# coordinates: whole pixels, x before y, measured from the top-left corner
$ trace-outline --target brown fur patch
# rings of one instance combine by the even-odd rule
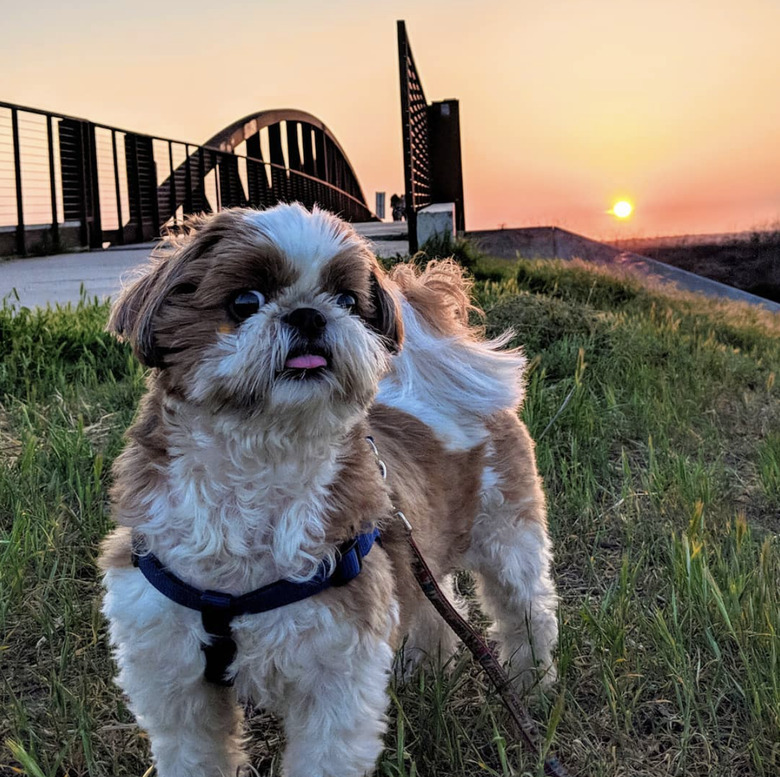
[[[358,304],[355,312],[359,315],[376,331],[384,336],[391,350],[397,350],[403,339],[403,325],[397,303],[386,287],[385,275],[367,246],[362,244],[337,254],[323,269],[321,275],[321,287],[334,295],[346,290],[355,294]]]
[[[136,526],[148,519],[148,498],[161,488],[163,471],[169,460],[168,445],[162,418],[163,389],[152,377],[149,381],[150,389],[141,401],[135,422],[125,434],[127,445],[115,461],[113,467],[113,484],[110,490],[114,518],[119,525],[131,527]]]
[[[334,257],[322,270],[320,277],[320,284],[323,290],[335,295],[345,291],[353,293],[358,301],[358,311],[362,313],[373,313],[372,307],[370,283],[370,269],[373,259],[369,252],[361,247],[360,249],[350,249],[343,251]]]
[[[393,268],[390,277],[400,287],[408,301],[434,331],[444,335],[456,335],[475,339],[481,336],[481,329],[469,326],[469,315],[472,311],[481,315],[482,311],[471,303],[470,294],[473,283],[466,276],[462,267],[451,259],[439,261],[431,261],[421,274],[413,264],[400,264]]]
[[[495,415],[488,420],[486,425],[491,434],[493,448],[487,462],[499,476],[499,487],[507,503],[518,505],[518,517],[522,520],[546,525],[545,499],[541,481],[537,471],[534,449],[534,443],[526,427],[513,412],[506,411]]]
[[[361,424],[351,432],[341,462],[343,466],[330,491],[328,510],[330,521],[327,538],[329,543],[340,543],[377,522],[382,532],[381,547],[374,547],[358,585],[332,590],[323,595],[323,600],[339,609],[339,616],[361,624],[365,628],[380,629],[384,620],[377,617],[377,602],[390,602],[389,594],[395,591],[400,605],[401,628],[394,638],[394,647],[400,647],[400,640],[418,610],[430,606],[411,572],[411,558],[404,527],[393,509],[401,510],[412,524],[415,538],[435,574],[442,577],[454,570],[470,543],[470,533],[478,508],[482,466],[484,458],[482,446],[467,452],[450,453],[444,450],[429,428],[413,417],[397,409],[376,404],[369,413],[368,425]],[[374,437],[381,458],[387,466],[388,480],[383,482],[377,462],[365,437],[369,432]],[[390,567],[382,558],[387,555]]]
[[[401,510],[412,525],[415,538],[435,575],[439,578],[455,570],[470,543],[471,529],[478,509],[482,467],[484,456],[482,446],[466,452],[447,452],[426,425],[403,411],[377,404],[369,413],[369,423],[382,459],[388,467],[388,481],[395,508]],[[405,632],[417,609],[430,606],[421,591],[411,571],[411,558],[404,528],[399,518],[394,517],[383,529],[383,545],[393,562],[398,596],[401,606],[401,633]]]
[[[391,513],[391,502],[366,438],[370,432],[366,424],[359,424],[350,431],[344,452],[339,458],[340,469],[336,478],[329,488],[326,511],[328,522],[326,537],[328,543],[342,542],[365,530],[378,519],[383,519]]]
[[[131,529],[127,527],[118,527],[103,540],[100,547],[100,555],[98,559],[98,566],[104,572],[110,569],[128,568],[132,566],[131,549],[132,551]]]

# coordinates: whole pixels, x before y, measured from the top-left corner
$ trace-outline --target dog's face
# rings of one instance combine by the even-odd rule
[[[167,390],[216,412],[226,408],[251,413],[299,408],[311,404],[361,408],[370,403],[392,352],[400,347],[403,335],[396,302],[385,287],[380,267],[363,240],[347,225],[324,211],[310,213],[298,205],[281,205],[267,211],[229,210],[192,222],[188,236],[175,239],[147,273],[124,291],[113,310],[109,327],[132,343],[137,356],[145,365],[157,368]]]

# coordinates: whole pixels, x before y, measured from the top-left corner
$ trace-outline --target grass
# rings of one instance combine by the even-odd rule
[[[523,416],[537,442],[538,463],[545,479],[561,606],[560,680],[546,695],[533,699],[533,713],[564,765],[579,775],[777,775],[780,771],[780,395],[780,340],[777,321],[756,310],[645,287],[629,278],[575,263],[491,262],[477,262],[475,295],[488,312],[484,326],[493,335],[511,325],[531,360]],[[75,308],[0,314],[0,774],[57,777],[143,775],[150,765],[148,747],[113,684],[94,561],[98,542],[110,527],[105,505],[110,466],[143,388],[143,374],[126,349],[102,332],[108,309],[85,300]],[[539,773],[518,744],[510,740],[503,710],[467,656],[459,654],[444,671],[419,675],[408,687],[392,687],[391,724],[378,774],[390,777]],[[255,764],[264,774],[279,775],[280,730],[259,712],[250,719]],[[471,582],[465,576],[459,582],[467,595]]]

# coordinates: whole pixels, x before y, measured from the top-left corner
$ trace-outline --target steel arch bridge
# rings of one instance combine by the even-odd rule
[[[213,152],[204,154],[200,149],[188,156],[158,188],[158,199],[165,209],[159,214],[164,223],[175,216],[177,208],[183,207],[186,213],[209,211],[209,203],[203,200],[205,192],[202,183],[212,170],[218,169],[219,207],[246,206],[268,206],[281,202],[298,201],[310,207],[316,203],[353,221],[367,221],[375,219],[368,207],[354,171],[343,149],[327,126],[313,115],[293,109],[263,111],[247,116],[223,129],[205,143],[203,148]]]
[[[292,109],[259,111],[229,125],[201,145],[130,132],[83,119],[0,102],[0,217],[0,254],[25,255],[33,250],[130,244],[155,239],[164,228],[180,225],[187,214],[214,211],[233,206],[265,207],[281,202],[298,201],[309,207],[317,204],[351,221],[376,221],[342,146],[323,122],[307,112]]]

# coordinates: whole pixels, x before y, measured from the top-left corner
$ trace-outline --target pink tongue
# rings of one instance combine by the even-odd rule
[[[319,355],[308,355],[308,354],[291,358],[286,361],[285,367],[299,369],[311,369],[328,366],[325,358]]]

